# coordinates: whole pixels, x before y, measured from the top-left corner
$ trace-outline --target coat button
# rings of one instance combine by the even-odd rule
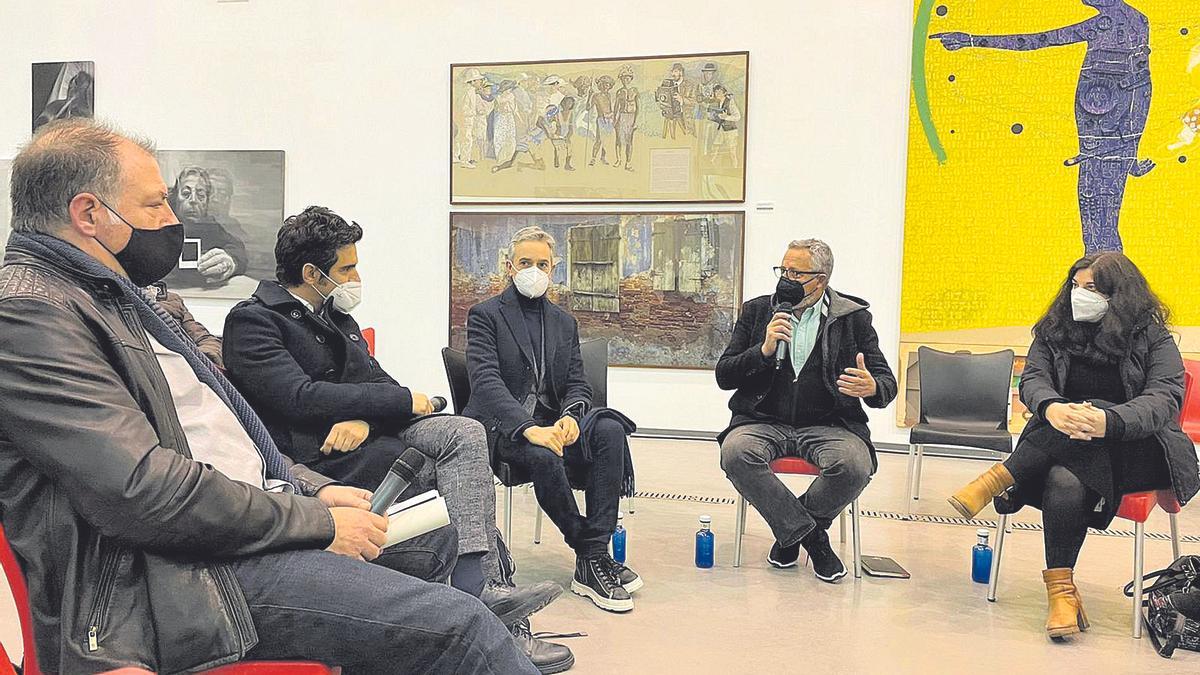
[[[350,334],[349,336],[352,341],[356,341],[356,343],[360,339],[358,334]]]
[[[292,310],[290,314],[291,318],[296,319],[298,319],[297,320],[302,318],[302,313],[298,310]]]
[[[326,341],[325,337],[321,335],[317,335],[315,339],[319,343],[323,345]]]

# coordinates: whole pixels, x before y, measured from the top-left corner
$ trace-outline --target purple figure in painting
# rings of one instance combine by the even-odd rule
[[[1079,154],[1065,161],[1066,166],[1079,165],[1078,196],[1085,250],[1087,254],[1107,250],[1123,250],[1118,225],[1127,178],[1144,176],[1156,166],[1150,159],[1139,160],[1137,154],[1148,114],[1152,92],[1149,59],[1149,23],[1145,16],[1122,0],[1081,0],[1084,4],[1099,10],[1097,15],[1077,24],[1033,34],[982,36],[956,32],[934,34],[929,38],[939,40],[948,51],[974,47],[1022,51],[1086,42],[1087,49],[1076,91],[1075,113],[1079,142]]]

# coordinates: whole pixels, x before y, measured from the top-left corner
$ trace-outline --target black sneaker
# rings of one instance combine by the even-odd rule
[[[848,574],[846,568],[830,546],[828,535],[825,530],[819,527],[815,529],[800,542],[808,554],[817,578],[828,583],[836,583]]]
[[[511,627],[517,622],[542,609],[555,600],[562,592],[562,587],[555,582],[544,581],[524,586],[509,586],[489,580],[479,599],[507,626]]]
[[[633,609],[633,602],[630,595],[622,586],[619,580],[606,563],[606,555],[602,554],[584,558],[577,558],[576,569],[571,586],[572,593],[589,598],[600,608],[613,612],[627,612]]]
[[[605,555],[605,563],[609,568],[612,574],[617,577],[622,587],[630,594],[635,592],[643,587],[644,583],[638,574],[628,567],[621,563],[616,562],[611,556]]]
[[[528,620],[524,619],[514,625],[511,630],[515,641],[519,649],[528,656],[530,660],[542,675],[549,675],[566,671],[574,665],[575,659],[570,649],[563,645],[539,639],[532,634]]]
[[[768,555],[767,561],[771,566],[782,569],[789,568],[796,566],[799,555],[800,545],[800,541],[794,544],[783,548],[777,541],[772,546]]]

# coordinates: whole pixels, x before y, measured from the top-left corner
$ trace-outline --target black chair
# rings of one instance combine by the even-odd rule
[[[966,352],[949,353],[922,346],[918,350],[917,370],[920,386],[920,421],[910,430],[908,465],[908,514],[912,512],[912,501],[919,500],[921,468],[925,445],[953,446],[991,450],[999,453],[1012,453],[1013,439],[1007,427],[1014,355],[1012,350],[983,354],[973,354]]]
[[[603,407],[607,405],[608,340],[593,339],[580,342],[581,354],[584,364],[585,376],[593,392],[592,407]],[[465,352],[446,347],[442,349],[443,361],[450,389],[452,404],[456,414],[461,414],[467,405],[471,392]],[[531,483],[531,477],[522,469],[498,458],[493,448],[489,448],[491,463],[494,474],[506,489],[504,509],[504,539],[511,542],[513,488]],[[536,518],[534,543],[540,543],[542,512],[539,507]]]

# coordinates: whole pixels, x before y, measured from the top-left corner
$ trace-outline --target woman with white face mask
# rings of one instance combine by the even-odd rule
[[[1102,530],[1111,522],[1124,494],[1157,489],[1173,489],[1179,502],[1186,503],[1200,488],[1196,453],[1177,423],[1186,384],[1181,354],[1166,326],[1169,314],[1134,263],[1120,252],[1103,252],[1084,257],[1074,264],[1045,315],[1037,322],[1020,384],[1021,399],[1033,415],[1011,456],[954,494],[949,501],[964,517],[973,517],[996,497],[998,509],[1010,513],[1027,504],[1042,509],[1047,568],[1043,573],[1049,602],[1048,635],[1056,640],[1088,628],[1088,620],[1073,580],[1073,570],[1089,526]]]

